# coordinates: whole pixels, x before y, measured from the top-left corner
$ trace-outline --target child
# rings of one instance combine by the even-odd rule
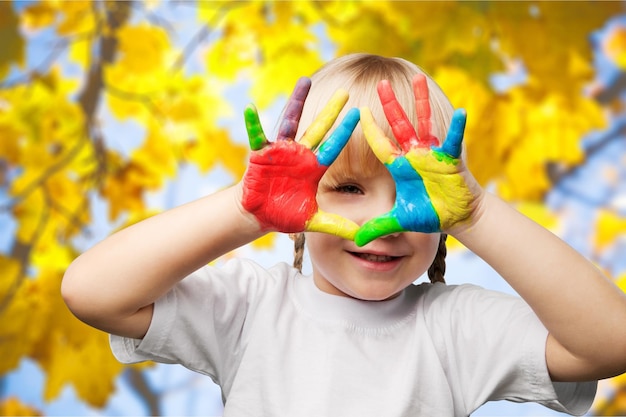
[[[490,400],[533,401],[571,414],[584,414],[596,393],[594,381],[626,371],[626,296],[585,259],[553,235],[478,186],[460,157],[465,116],[461,110],[455,113],[439,87],[417,67],[401,59],[357,54],[335,59],[313,75],[310,90],[307,81],[299,82],[286,108],[276,142],[266,141],[253,108],[246,109],[246,120],[253,153],[244,179],[235,186],[166,212],[114,234],[76,259],[65,275],[62,291],[67,304],[80,319],[113,335],[110,341],[115,355],[125,363],[149,360],[179,364],[209,376],[221,386],[227,416],[466,416]],[[221,269],[205,265],[225,253],[274,230],[296,236],[296,264],[301,264],[304,235],[314,273],[308,277],[284,263],[267,270],[243,258],[229,261]],[[445,286],[445,234],[451,234],[490,265],[521,295],[521,299],[469,285]],[[317,147],[347,99],[347,108],[361,107],[361,123],[357,128],[354,110],[349,110],[330,138]],[[412,284],[427,270],[432,283]]]

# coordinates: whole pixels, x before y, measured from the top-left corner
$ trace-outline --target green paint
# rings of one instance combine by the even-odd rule
[[[440,162],[444,162],[449,165],[457,165],[459,161],[459,159],[451,156],[444,152],[436,150],[437,149],[432,149],[433,154],[436,159]]]
[[[382,215],[384,216],[373,219],[365,223],[359,230],[355,236],[354,240],[357,246],[361,247],[374,240],[382,236],[394,233],[405,231],[395,216]]]
[[[267,140],[260,122],[257,110],[254,105],[250,104],[244,110],[244,118],[250,146],[251,150],[256,151],[261,149],[267,144]]]

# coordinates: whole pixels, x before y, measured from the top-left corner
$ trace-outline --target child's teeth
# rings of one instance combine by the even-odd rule
[[[361,258],[371,262],[387,262],[389,261],[393,258],[389,256],[380,255],[368,254],[358,254]]]

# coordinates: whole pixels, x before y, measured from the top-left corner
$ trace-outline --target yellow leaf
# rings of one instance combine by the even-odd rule
[[[53,1],[53,4],[57,7],[61,15],[61,20],[57,28],[58,35],[82,35],[95,32],[96,28],[94,5],[92,1],[85,0],[67,1]]]
[[[595,244],[600,248],[604,248],[615,242],[615,240],[626,235],[626,217],[620,216],[614,212],[607,210],[600,210],[596,222]]]
[[[622,69],[626,69],[626,27],[620,25],[612,28],[605,36],[602,41],[601,48],[605,55],[614,62],[617,67]]]
[[[44,227],[47,214],[47,205],[45,199],[39,190],[35,190],[13,207],[13,212],[14,218],[18,223],[18,229],[15,236],[19,242],[26,244],[32,240],[37,234],[41,233]],[[23,179],[24,177],[19,178]]]
[[[135,183],[128,179],[136,177],[128,173],[134,169],[130,166],[126,166],[109,175],[105,178],[103,186],[101,190],[101,195],[108,200],[109,208],[109,220],[115,220],[122,212],[129,211],[136,211],[140,212],[144,209],[143,194],[143,190],[140,184]]]
[[[144,196],[147,191],[156,190],[164,184],[165,178],[174,176],[177,169],[177,162],[176,149],[159,130],[159,126],[155,125],[150,127],[145,140],[141,146],[132,152],[130,160],[122,162],[120,158],[110,155],[112,163],[110,174],[106,176],[102,190],[102,195],[108,199],[109,205],[109,216],[111,220],[116,219],[122,212],[127,211],[131,212],[135,211],[140,212],[144,211]]]
[[[570,60],[580,58],[590,62],[592,52],[588,37],[590,32],[599,29],[614,13],[620,13],[621,5],[611,2],[580,1],[573,7],[565,7],[557,2],[541,2],[530,4],[523,2],[489,2],[490,18],[494,24],[500,50],[508,56],[521,58],[530,74],[552,89],[577,94],[585,82],[589,81],[593,74],[590,70],[583,73],[569,71],[577,65]]]
[[[276,239],[276,233],[270,233],[266,234],[262,237],[253,241],[251,244],[253,248],[261,250],[266,249],[270,249],[274,247]]]
[[[204,172],[212,168],[217,164],[221,164],[232,173],[236,180],[241,178],[245,170],[248,152],[248,147],[232,141],[228,132],[224,130],[208,130],[208,126],[196,141],[186,149],[186,157],[193,162]]]
[[[88,67],[91,60],[91,53],[92,43],[91,39],[79,39],[73,42],[72,42],[69,48],[69,59],[73,62],[77,63],[83,69]]]
[[[149,126],[148,133],[143,145],[132,153],[131,158],[131,164],[137,169],[135,170],[141,177],[137,182],[143,182],[146,187],[153,189],[163,184],[163,177],[169,177],[175,174],[177,166],[174,152],[174,148],[168,139],[160,133],[159,126]]]
[[[616,281],[616,283],[620,289],[626,293],[626,274],[622,274]],[[626,382],[626,374],[624,374],[624,382]]]
[[[538,202],[552,185],[546,167],[551,163],[556,163],[569,167],[582,163],[584,159],[580,141],[582,136],[594,129],[599,129],[606,125],[606,119],[599,105],[591,100],[581,96],[570,96],[560,91],[550,91],[543,85],[531,80],[528,84],[514,87],[502,94],[495,94],[462,70],[443,67],[435,73],[436,78],[455,106],[467,108],[468,120],[465,137],[468,165],[480,183],[486,185],[492,182],[496,184],[499,194],[506,199],[513,200],[526,199]]]
[[[0,279],[0,300],[10,296],[12,292],[17,290],[18,286],[17,285],[21,276],[21,267],[19,261],[16,259],[4,256],[5,255],[0,254],[0,271],[2,271],[2,279]]]
[[[40,239],[35,250],[33,252],[31,259],[31,265],[37,267],[64,272],[75,257],[75,255],[68,246],[61,245],[57,240]]]
[[[390,2],[346,2],[334,2],[328,3],[322,2],[319,7],[326,15],[331,17],[337,24],[328,26],[328,36],[339,45],[338,56],[348,53],[365,51],[390,56],[401,56],[405,55],[407,43],[401,32],[402,26],[396,23],[396,12]]]
[[[49,356],[43,365],[46,372],[46,384],[43,398],[49,401],[57,397],[66,384],[72,384],[79,398],[91,405],[97,407],[103,407],[115,388],[115,380],[124,367],[114,358],[109,347],[107,334],[91,329],[85,332],[85,338],[78,344],[69,343],[65,334],[60,332],[52,332],[48,341]]]
[[[19,139],[22,135],[22,132],[14,122],[15,121],[7,120],[0,112],[0,135],[4,140],[0,141],[0,154],[5,160],[11,164],[17,164],[20,159],[21,154],[20,150]]]
[[[0,329],[0,340],[4,341],[0,345],[0,374],[4,374],[17,367],[21,359],[31,354],[35,346],[39,341],[45,329],[45,324],[39,321],[39,317],[45,317],[50,311],[50,301],[42,296],[39,283],[32,279],[23,278],[16,292],[11,295],[5,308],[0,311],[0,321],[2,325]]]
[[[17,16],[13,10],[12,3],[5,1],[0,1],[0,39],[2,39],[2,46],[0,49],[0,79],[4,78],[9,73],[11,64],[17,64],[23,67],[25,57],[24,46],[24,42],[19,30],[19,21]]]
[[[548,229],[554,229],[557,225],[559,218],[547,207],[543,203],[527,202],[521,202],[516,205],[516,209],[529,218]]]
[[[434,75],[435,80],[447,94],[453,106],[465,108],[468,114],[465,135],[465,147],[469,168],[479,182],[484,185],[503,175],[507,157],[510,153],[512,147],[520,133],[520,119],[505,116],[510,104],[500,99],[481,82],[473,78],[471,74],[460,68],[441,66]],[[437,132],[439,137],[443,137],[444,132]]]
[[[446,247],[449,251],[458,250],[466,250],[466,247],[455,238],[453,236],[449,235],[448,236],[446,240]]]
[[[166,33],[163,29],[156,27],[144,24],[135,26],[123,26],[117,33],[120,57],[117,64],[133,75],[140,76],[161,67],[165,63],[166,51],[170,48],[169,39]]]
[[[40,411],[33,407],[24,404],[16,397],[10,397],[0,402],[0,415],[5,416],[38,416],[42,415]]]
[[[295,42],[291,44],[284,45],[284,48],[266,55],[267,62],[253,73],[253,83],[250,92],[251,97],[258,108],[266,108],[275,100],[278,95],[286,96],[290,93],[298,78],[304,75],[309,75],[322,64],[318,51],[304,46]]]
[[[224,31],[224,35],[213,44],[207,52],[206,57],[206,66],[209,73],[231,81],[235,79],[236,75],[243,69],[252,66],[256,61],[256,53],[258,49],[256,36],[255,33],[249,30],[240,30],[236,27],[231,26],[227,26]]]
[[[274,101],[278,94],[288,95],[299,76],[309,75],[322,64],[319,51],[318,39],[313,33],[311,24],[307,21],[313,14],[310,2],[260,2],[238,3],[225,16],[223,26],[223,36],[208,48],[206,56],[207,72],[230,81],[243,70],[252,80],[251,96],[258,108],[264,108]],[[214,16],[212,12],[201,11],[201,18],[211,22]]]
[[[66,169],[60,170],[56,173],[48,177],[44,185],[47,197],[50,201],[50,220],[57,232],[54,235],[54,240],[63,240],[68,238],[79,231],[83,225],[87,223],[90,217],[90,212],[85,209],[88,204],[88,197],[86,194],[86,187],[84,183],[75,177],[76,170],[70,165]]]
[[[40,365],[46,376],[44,398],[49,401],[57,397],[67,384],[72,384],[79,397],[93,406],[102,407],[114,389],[114,381],[124,367],[113,356],[109,347],[107,334],[83,323],[71,314],[60,295],[62,272],[52,270],[42,269],[36,280],[32,280],[36,288],[37,299],[45,300],[45,309],[33,310],[27,315],[30,324],[29,329],[38,331],[39,337],[30,355]]]
[[[57,15],[57,8],[50,2],[46,1],[42,1],[37,3],[29,5],[22,11],[21,18],[22,23],[27,29],[34,30],[41,29],[54,23]]]

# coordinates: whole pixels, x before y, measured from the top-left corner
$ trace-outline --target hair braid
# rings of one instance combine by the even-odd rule
[[[442,233],[440,239],[437,253],[431,265],[428,270],[428,277],[432,283],[439,282],[445,283],[445,279],[444,276],[446,268],[445,260],[447,253],[447,249],[446,244],[447,234]]]
[[[305,237],[304,233],[291,234],[290,237],[294,242],[294,256],[293,267],[297,269],[300,272],[302,272],[302,266],[303,262],[305,241]]]

